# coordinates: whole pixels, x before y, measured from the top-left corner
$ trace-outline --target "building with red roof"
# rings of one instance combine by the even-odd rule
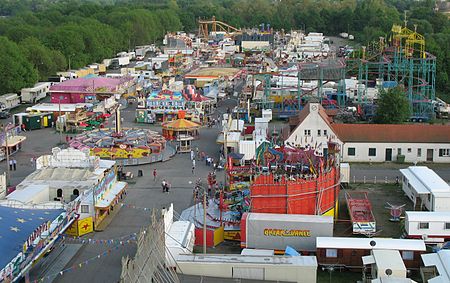
[[[284,129],[283,134],[286,144],[302,147],[313,146],[318,152],[327,153],[327,141],[331,140],[341,145],[341,159],[345,162],[381,162],[401,160],[412,163],[421,162],[450,163],[450,125],[408,124],[350,124],[334,123],[319,103],[309,103],[297,116],[290,119],[289,126]]]

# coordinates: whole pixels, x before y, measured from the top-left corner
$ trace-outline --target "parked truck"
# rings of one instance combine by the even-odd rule
[[[110,63],[109,68],[114,70],[115,69],[119,69],[120,67],[127,66],[130,62],[129,57],[118,57],[113,59],[112,59]]]
[[[436,115],[437,118],[444,119],[448,119],[449,117],[450,109],[450,105],[444,101],[438,98],[437,97],[435,102],[434,100],[434,108]]]
[[[244,213],[241,222],[241,247],[245,248],[268,249],[272,249],[278,251],[283,251],[289,246],[299,251],[315,251],[315,247],[316,237],[332,237],[333,233],[333,216],[289,214],[253,213]]]

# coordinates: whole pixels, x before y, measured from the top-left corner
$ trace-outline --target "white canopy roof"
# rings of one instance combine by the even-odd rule
[[[316,237],[316,247],[319,248],[349,249],[378,249],[391,250],[414,251],[425,251],[426,249],[425,244],[423,240],[403,239],[379,238],[364,238],[342,237]],[[375,242],[375,246],[372,247],[370,244],[371,240]]]

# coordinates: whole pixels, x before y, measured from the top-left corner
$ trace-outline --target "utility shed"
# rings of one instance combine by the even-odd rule
[[[315,256],[250,256],[231,254],[208,254],[206,255],[179,255],[177,262],[177,272],[187,275],[207,276],[225,278],[261,280],[266,280],[303,283],[316,283],[317,263]]]
[[[368,256],[363,257],[363,265],[370,265],[371,269],[371,277],[374,279],[386,277],[406,278],[407,271],[399,252],[392,250],[372,250],[372,254]]]
[[[430,211],[450,211],[450,185],[447,183],[432,170],[425,166],[411,166],[404,169],[400,169],[401,174],[403,175],[402,180],[402,188],[406,195],[410,198],[414,205],[415,210],[422,210],[425,208]]]

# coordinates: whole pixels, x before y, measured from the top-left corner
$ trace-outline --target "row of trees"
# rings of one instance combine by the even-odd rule
[[[405,10],[408,17],[408,25],[412,30],[417,24],[417,31],[425,35],[427,42],[427,50],[437,56],[437,75],[436,84],[439,96],[450,99],[444,96],[450,92],[450,22],[445,16],[434,11],[435,1],[389,0],[286,0],[280,1],[264,0],[68,0],[9,0],[0,2],[0,15],[7,16],[0,20],[0,36],[18,46],[15,50],[29,63],[42,79],[60,69],[64,69],[70,59],[73,66],[77,67],[109,57],[113,56],[115,52],[159,40],[166,32],[178,30],[195,31],[197,27],[197,19],[215,17],[237,27],[255,27],[263,23],[269,23],[273,28],[286,30],[304,28],[308,31],[320,31],[330,35],[346,32],[353,34],[359,42],[366,44],[383,36],[387,37],[393,24],[402,24]],[[5,83],[1,79],[0,86],[3,92],[17,90],[13,88],[5,88]],[[0,52],[4,46],[0,46]]]
[[[27,8],[19,9],[16,14],[9,15],[0,20],[0,93],[16,92],[23,88],[31,85],[39,79],[44,80],[58,71],[68,69],[69,60],[72,68],[77,68],[93,62],[100,62],[105,58],[111,58],[119,51],[132,49],[137,45],[152,43],[162,38],[166,32],[180,30],[182,26],[176,10],[166,5],[155,4],[153,8],[130,4],[116,5],[108,5],[93,3],[78,3],[74,1],[56,1],[37,0],[29,2],[38,7],[35,12]],[[48,6],[37,5],[46,2]],[[17,1],[24,5],[25,1]],[[15,1],[0,1],[2,3]],[[7,6],[13,11],[12,6]]]

